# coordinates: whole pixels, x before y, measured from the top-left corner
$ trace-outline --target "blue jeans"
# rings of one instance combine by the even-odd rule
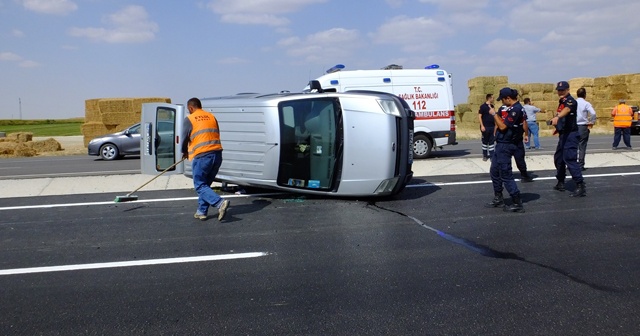
[[[218,172],[222,162],[222,151],[212,151],[196,157],[192,160],[192,169],[194,188],[198,195],[198,213],[206,215],[210,206],[219,206],[222,200],[222,199],[211,187],[215,177]]]
[[[617,147],[622,137],[623,140],[625,145],[630,148],[631,147],[630,134],[631,128],[628,127],[624,128],[619,127],[615,127],[614,130],[614,138],[613,147]]]
[[[531,147],[530,144],[532,136],[535,148],[540,148],[539,137],[539,127],[536,121],[527,121],[527,123],[529,131],[528,132],[529,140],[530,141],[526,142],[526,147]]]

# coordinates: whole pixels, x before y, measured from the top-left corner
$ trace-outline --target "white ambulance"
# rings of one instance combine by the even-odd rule
[[[414,158],[419,159],[427,158],[435,147],[441,148],[446,145],[456,145],[456,126],[452,88],[451,75],[437,65],[428,66],[423,69],[405,69],[397,65],[390,65],[380,70],[360,70],[344,71],[344,65],[339,64],[326,71],[328,72],[317,79],[325,92],[335,91],[340,92],[363,90],[380,91],[394,94],[405,100],[415,112],[414,135]],[[372,129],[371,136],[376,136],[376,131]]]

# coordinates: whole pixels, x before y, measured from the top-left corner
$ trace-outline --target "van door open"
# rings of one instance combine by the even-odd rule
[[[141,162],[141,173],[154,175],[165,170],[181,160],[182,156],[180,149],[180,144],[182,140],[180,136],[185,115],[184,106],[164,103],[147,103],[142,105],[141,128],[141,148],[140,152]],[[183,173],[184,168],[184,164],[178,164],[165,173],[165,175],[178,174]]]

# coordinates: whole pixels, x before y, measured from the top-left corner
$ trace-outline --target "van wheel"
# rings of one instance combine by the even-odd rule
[[[423,135],[418,135],[414,137],[413,150],[415,159],[424,159],[430,156],[433,146],[432,142],[427,136]]]

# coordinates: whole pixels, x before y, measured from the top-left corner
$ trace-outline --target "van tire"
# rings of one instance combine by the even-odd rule
[[[433,146],[433,141],[425,135],[421,134],[414,137],[413,150],[415,159],[424,159],[430,156]]]

